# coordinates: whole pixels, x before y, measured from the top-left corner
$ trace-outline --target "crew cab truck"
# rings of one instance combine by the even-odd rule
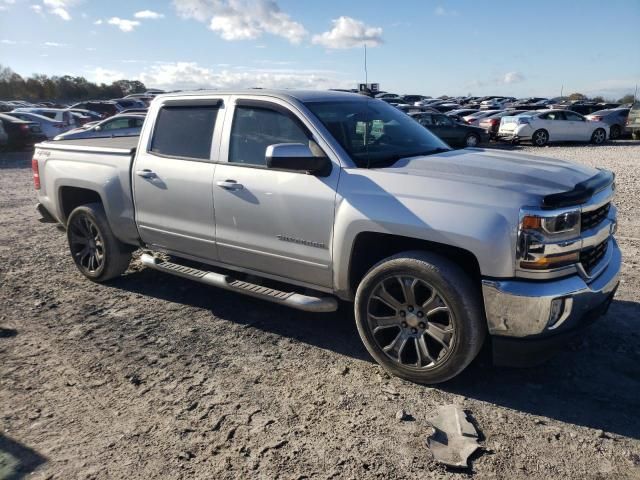
[[[503,151],[475,149],[453,150],[407,115],[379,100],[342,92],[249,90],[168,94],[154,98],[139,137],[46,142],[37,146],[32,164],[41,214],[65,226],[71,255],[81,274],[98,283],[111,280],[125,272],[135,249],[142,249],[141,262],[151,269],[311,312],[333,312],[339,300],[353,302],[358,332],[372,357],[394,375],[417,382],[434,384],[454,377],[472,361],[489,337],[497,359],[506,364],[514,352],[528,352],[524,360],[537,361],[548,351],[548,345],[574,333],[606,310],[618,285],[621,257],[615,238],[614,176],[609,172],[563,161]]]

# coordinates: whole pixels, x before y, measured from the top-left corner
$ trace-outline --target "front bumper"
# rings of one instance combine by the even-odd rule
[[[619,282],[621,263],[621,254],[615,239],[611,237],[610,242],[611,256],[608,264],[600,274],[588,283],[582,276],[578,274],[556,280],[534,281],[514,279],[504,280],[496,280],[486,279],[482,281],[482,286],[489,333],[496,336],[530,339],[547,337],[579,327],[585,316],[611,300],[611,295],[615,290]],[[551,312],[554,300],[561,301],[560,311]]]
[[[578,274],[557,280],[547,281],[505,280],[482,280],[482,286],[489,332],[492,336],[494,363],[499,365],[518,366],[529,366],[543,362],[561,346],[605,313],[612,301],[619,283],[621,264],[621,254],[613,236],[609,246],[612,252],[608,265],[599,276],[588,283]],[[551,309],[554,301],[561,305],[560,309]]]

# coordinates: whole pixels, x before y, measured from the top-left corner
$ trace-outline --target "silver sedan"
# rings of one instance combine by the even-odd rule
[[[88,125],[75,129],[55,137],[54,140],[66,140],[86,138],[106,137],[135,136],[139,135],[144,122],[145,116],[141,114],[131,114],[127,115],[118,115],[111,117],[96,124]]]

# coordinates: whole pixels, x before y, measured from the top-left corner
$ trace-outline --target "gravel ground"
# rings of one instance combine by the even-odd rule
[[[172,479],[433,478],[640,479],[640,240],[640,142],[622,141],[602,146],[517,147],[524,151],[610,168],[617,173],[620,244],[624,255],[623,280],[609,314],[544,366],[523,370],[495,368],[484,354],[458,378],[434,389],[388,377],[367,355],[358,338],[349,305],[330,315],[307,314],[147,270],[135,262],[127,275],[107,285],[95,285],[79,276],[68,254],[64,234],[54,226],[40,223],[36,214],[28,154],[0,155],[0,423],[0,478],[53,479]],[[481,450],[473,456],[471,470],[450,471],[432,461],[424,442],[429,430],[426,418],[436,406],[457,403],[470,413],[481,434]],[[400,408],[409,413],[406,420],[395,419]]]

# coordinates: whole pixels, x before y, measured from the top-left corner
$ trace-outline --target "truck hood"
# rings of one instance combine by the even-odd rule
[[[526,154],[495,150],[477,149],[464,149],[426,156],[414,157],[402,159],[389,167],[377,169],[384,172],[445,180],[467,184],[473,184],[516,192],[529,196],[538,197],[571,190],[578,184],[598,174],[598,170],[590,167],[575,164],[567,161]]]

